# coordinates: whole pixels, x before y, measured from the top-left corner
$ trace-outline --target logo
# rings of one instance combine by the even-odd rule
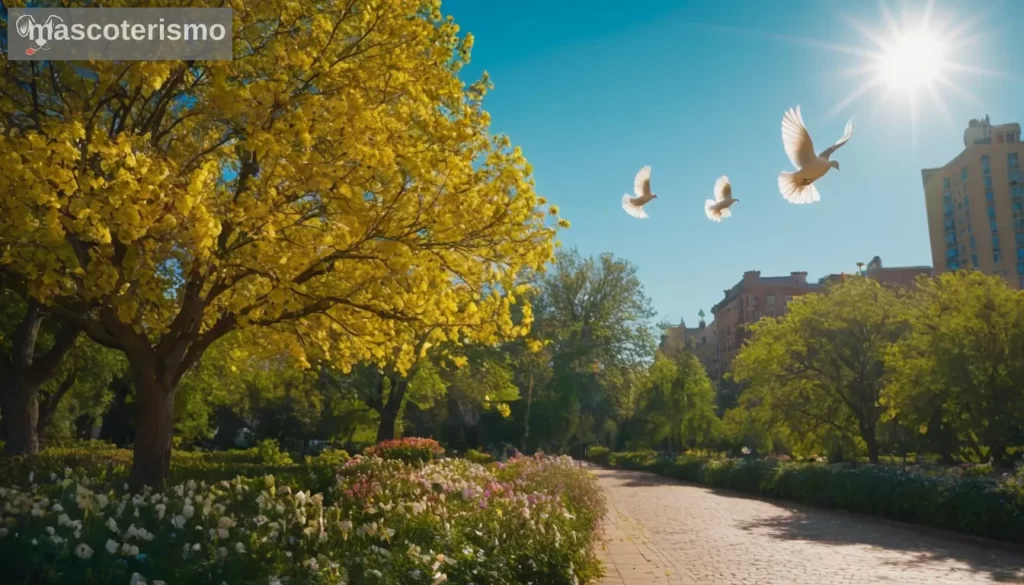
[[[63,19],[56,15],[49,15],[44,24],[40,25],[31,14],[24,14],[17,19],[16,24],[16,30],[20,37],[32,39],[35,45],[24,50],[26,55],[31,56],[40,50],[49,50],[51,46],[48,43],[47,37],[53,37],[54,25],[63,24]],[[49,33],[44,36],[44,32]]]

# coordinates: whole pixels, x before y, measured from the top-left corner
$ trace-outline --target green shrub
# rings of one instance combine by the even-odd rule
[[[320,454],[315,457],[306,457],[307,465],[317,465],[334,468],[340,468],[352,458],[348,452],[342,449],[329,448],[323,450]]]
[[[385,441],[364,450],[364,455],[388,459],[392,459],[406,462],[419,463],[429,461],[443,454],[444,450],[436,440],[425,438],[410,437],[401,439]]]
[[[474,449],[469,449],[465,454],[464,458],[474,463],[482,465],[486,465],[494,462],[495,460],[493,456],[487,453],[481,452]]]
[[[1024,543],[1024,469],[997,479],[990,477],[991,468],[976,466],[939,474],[904,471],[894,466],[809,463],[788,462],[777,459],[730,459],[712,460],[686,455],[666,459],[651,451],[611,453],[608,459],[611,466],[626,469],[648,471],[680,479],[767,497],[778,498],[821,507],[832,508],[965,533],[993,539]]]
[[[611,452],[607,447],[601,446],[593,446],[588,449],[587,454],[587,459],[592,462],[602,465],[608,465]]]

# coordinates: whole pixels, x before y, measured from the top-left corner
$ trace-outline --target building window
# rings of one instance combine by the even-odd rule
[[[993,249],[997,249],[1000,247],[999,238],[997,234],[992,235],[992,245]]]
[[[1018,247],[1017,250],[1017,259],[1020,260],[1024,260],[1024,247]]]
[[[1015,143],[1016,141],[1016,134],[1012,132],[1008,133],[1007,132],[1006,142],[1009,143]]]
[[[774,306],[776,301],[776,299],[775,295],[768,295],[766,298],[766,304],[769,306]],[[954,238],[955,240],[955,236],[954,234]]]
[[[945,230],[950,230],[954,229],[954,223],[953,219],[949,218],[948,218],[944,220],[944,226]]]
[[[995,209],[994,205],[990,203],[990,204],[987,205],[987,212],[990,219],[994,219],[996,214],[995,213]]]
[[[1001,259],[1000,252],[996,251],[993,254],[993,262],[997,264],[1001,262]]]
[[[789,295],[788,294],[785,298],[786,303],[789,303],[791,300],[792,302],[793,297]]]
[[[957,261],[953,260],[951,261],[947,261],[947,268],[950,270],[954,270],[954,271],[959,269],[959,264]]]
[[[968,175],[968,169],[966,166],[962,168],[961,173],[961,180],[965,182],[967,181]]]
[[[1017,265],[1017,271],[1018,275],[1024,275],[1024,263],[1019,262]]]
[[[982,165],[983,169],[983,173],[987,174],[990,173],[990,165],[989,156],[986,154],[981,157]]]
[[[943,185],[944,189],[949,190],[951,185],[951,182],[949,177],[944,177],[943,180]]]
[[[1008,176],[1009,182],[1011,186],[1019,184],[1020,174],[1018,169],[1008,171]]]
[[[986,188],[991,188],[992,186],[992,179],[990,175],[988,175],[984,177],[984,184]]]
[[[1014,168],[1019,166],[1019,153],[1013,152],[1007,154],[1007,159],[1008,167]],[[948,178],[945,183],[948,185]]]
[[[979,265],[977,254],[972,254],[971,257],[972,265],[976,267],[977,266]]]
[[[985,199],[988,201],[994,201],[994,193],[993,191],[990,187],[985,189]],[[986,177],[989,178],[991,177]]]
[[[958,255],[958,250],[955,248],[949,248],[947,251],[947,258],[952,259],[957,257]]]
[[[1024,211],[1024,201],[1018,200],[1016,200],[1012,202],[1012,207],[1013,211],[1015,211],[1019,212]]]
[[[995,220],[994,219],[990,221],[990,227],[993,234],[997,232],[997,225]]]

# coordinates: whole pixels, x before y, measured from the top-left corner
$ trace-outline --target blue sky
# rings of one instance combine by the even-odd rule
[[[827,114],[870,77],[849,72],[868,63],[864,56],[826,50],[794,39],[879,51],[852,23],[856,21],[882,37],[888,36],[881,5],[875,2],[738,1],[733,2],[525,0],[510,2],[446,0],[442,8],[476,38],[468,79],[488,70],[496,87],[486,101],[495,131],[509,134],[532,163],[539,193],[558,204],[573,226],[561,239],[586,255],[608,251],[634,262],[661,318],[696,324],[698,309],[708,310],[748,270],[760,270],[764,276],[807,270],[810,278],[856,269],[856,263],[880,254],[886,265],[931,265],[920,169],[944,165],[962,150],[962,134],[968,120],[989,114],[993,123],[1024,120],[1024,66],[1020,63],[1024,2],[938,2],[931,22],[966,27],[965,33],[945,32],[941,40],[973,38],[955,51],[957,63],[1003,75],[948,71],[947,76],[961,91],[937,85],[941,108],[930,98],[919,99],[916,124],[906,95],[873,90],[836,115]],[[848,117],[858,124],[854,138],[832,157],[842,164],[818,183],[822,202],[804,207],[787,204],[778,192],[776,178],[781,170],[792,170],[781,145],[780,122],[785,109],[799,104],[818,152],[839,138]],[[622,212],[619,202],[640,167],[650,164],[656,200],[648,208],[650,219],[639,221]],[[706,220],[701,207],[721,174],[731,177],[737,202],[733,216],[719,225]],[[886,7],[898,23],[904,14],[921,15],[925,2],[887,2]]]

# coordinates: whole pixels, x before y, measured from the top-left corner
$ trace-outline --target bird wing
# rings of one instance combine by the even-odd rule
[[[650,186],[651,166],[645,166],[636,174],[634,181],[634,192],[637,197],[650,197],[652,193]]]
[[[716,180],[714,188],[714,193],[715,201],[722,201],[730,197],[731,197],[731,184],[728,176],[723,176]]]
[[[631,198],[628,194],[624,194],[622,200],[622,207],[626,212],[628,214],[637,219],[644,219],[648,217],[641,205],[636,203],[637,198]]]
[[[823,151],[820,155],[821,158],[828,160],[831,154],[835,152],[839,148],[848,142],[852,136],[854,131],[854,124],[851,118],[847,123],[844,130],[844,133],[841,139],[831,146]]]
[[[783,117],[781,129],[784,148],[788,157],[795,168],[802,169],[816,158],[812,140],[803,122],[799,104],[795,109],[789,109]]]

